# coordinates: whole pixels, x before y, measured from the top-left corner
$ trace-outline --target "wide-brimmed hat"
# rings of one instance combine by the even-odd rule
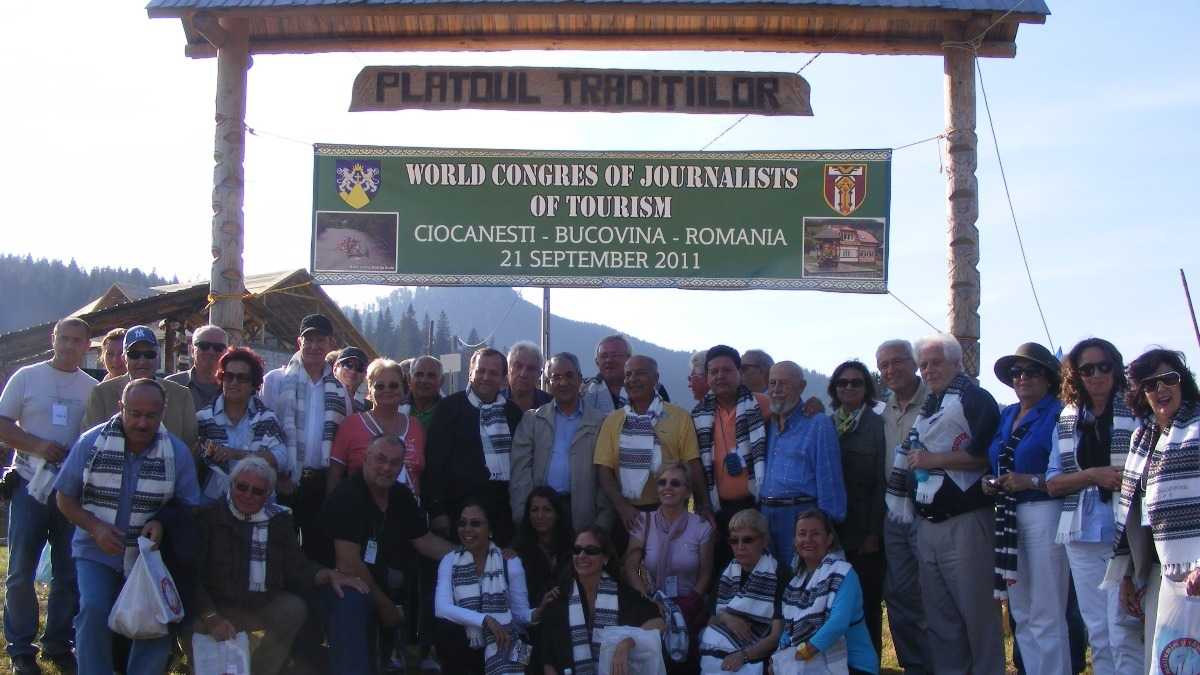
[[[1007,386],[1012,387],[1012,380],[1009,371],[1013,364],[1019,359],[1028,360],[1041,366],[1048,371],[1048,379],[1057,381],[1059,374],[1060,362],[1047,348],[1036,342],[1028,342],[1019,346],[1013,354],[1004,356],[998,359],[994,366],[994,372],[997,378]]]

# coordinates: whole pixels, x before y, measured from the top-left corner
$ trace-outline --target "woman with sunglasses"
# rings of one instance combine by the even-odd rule
[[[1055,431],[1062,404],[1057,397],[1060,387],[1058,360],[1044,346],[1032,342],[1021,345],[1013,354],[999,358],[993,369],[998,380],[1013,388],[1019,401],[1002,410],[1000,424],[988,450],[992,474],[983,478],[983,492],[995,496],[995,598],[1007,601],[1025,671],[1031,675],[1056,675],[1073,672],[1065,618],[1068,600],[1069,569],[1064,546],[1055,540],[1063,503],[1048,493],[1045,478],[1052,450],[1057,452]]]
[[[531,613],[527,596],[525,572],[520,559],[516,557],[506,561],[501,551],[492,540],[491,518],[482,502],[469,498],[462,506],[457,523],[459,547],[442,558],[438,567],[435,601],[435,612],[438,619],[436,647],[443,670],[448,673],[490,675],[524,673],[529,658],[528,645],[520,640],[518,632],[533,621],[537,621],[544,610],[544,603]]]
[[[347,417],[339,427],[332,446],[326,489],[330,495],[343,478],[360,470],[369,444],[375,438],[382,435],[391,435],[401,439],[406,447],[404,465],[399,480],[419,496],[419,479],[424,467],[425,431],[417,420],[403,411],[402,406],[408,395],[400,365],[392,360],[380,358],[373,361],[367,369],[366,381],[371,409]]]
[[[695,672],[699,661],[698,636],[708,619],[705,597],[713,575],[715,537],[713,526],[702,517],[687,510],[691,492],[688,481],[688,471],[684,464],[676,461],[662,464],[657,473],[657,493],[660,505],[656,511],[642,514],[630,534],[629,547],[626,553],[624,568],[626,581],[634,588],[650,597],[658,590],[673,599],[682,612],[688,627],[689,653],[686,663],[672,664],[671,671]]]
[[[736,671],[747,673],[763,673],[766,661],[775,650],[782,630],[781,602],[783,593],[793,577],[787,565],[779,565],[768,551],[769,533],[767,518],[755,509],[745,509],[734,514],[729,523],[729,541],[734,558],[723,572],[719,580],[715,613],[700,637],[701,672]]]
[[[833,409],[832,417],[838,434],[846,493],[847,510],[845,520],[836,528],[846,560],[853,566],[861,583],[866,626],[877,655],[882,649],[882,609],[885,566],[882,547],[886,485],[883,471],[888,457],[883,418],[873,409],[876,404],[875,381],[866,365],[852,359],[837,366],[831,376],[827,392]]]
[[[196,568],[198,572],[194,605],[196,630],[218,641],[229,640],[241,631],[264,631],[264,635],[252,653],[252,673],[270,675],[281,671],[287,661],[293,640],[306,619],[307,609],[302,597],[318,585],[330,584],[340,598],[347,587],[366,594],[368,589],[364,581],[309,561],[298,545],[291,513],[268,498],[275,489],[276,471],[261,457],[251,456],[237,462],[230,473],[230,488],[226,497],[199,510],[196,519],[199,529]]]
[[[541,626],[545,675],[596,672],[603,629],[614,626],[626,626],[663,630],[665,626],[658,607],[642,594],[610,573],[609,567],[616,557],[609,534],[595,525],[578,532],[574,540],[571,577],[560,586],[557,599],[547,607]],[[628,638],[616,648],[609,671],[614,675],[634,675],[629,667],[629,657],[635,643]]]
[[[263,361],[252,349],[233,346],[219,357],[216,376],[222,392],[211,403],[196,413],[201,454],[200,481],[205,487],[202,497],[204,503],[221,500],[229,479],[222,477],[213,468],[228,476],[233,464],[246,457],[259,456],[277,471],[287,468],[288,453],[281,428],[275,415],[256,394],[263,380],[265,369]]]
[[[842,553],[832,521],[820,508],[800,513],[795,524],[794,546],[797,570],[783,594],[782,604],[783,628],[779,648],[772,660],[778,666],[780,661],[799,660],[823,665],[826,670],[820,672],[863,674],[880,672],[878,651],[874,649],[864,621],[864,596],[855,570]]]
[[[1153,625],[1153,635],[1145,642],[1148,673],[1170,672],[1164,664],[1176,665],[1179,658],[1195,658],[1197,598],[1200,594],[1200,483],[1195,474],[1200,462],[1200,391],[1182,353],[1164,349],[1153,349],[1136,358],[1129,366],[1130,389],[1125,400],[1141,424],[1133,434],[1122,480],[1120,500],[1115,508],[1117,550],[1105,580],[1107,585],[1120,578],[1123,597],[1132,613],[1142,609],[1134,594],[1131,576],[1148,577],[1144,614],[1147,630]],[[1153,539],[1150,559],[1138,555],[1137,526],[1148,527]]]
[[[570,524],[570,516],[561,510],[562,501],[558,499],[558,493],[547,485],[534,487],[525,502],[522,520],[517,532],[513,547],[526,571],[526,590],[529,598],[551,601],[557,597],[559,583],[569,575],[573,542]],[[534,649],[527,672],[531,675],[541,675],[543,671],[542,655],[537,634],[530,634]]]
[[[1112,555],[1114,492],[1119,490],[1131,435],[1138,424],[1124,401],[1127,386],[1122,355],[1112,343],[1099,338],[1088,338],[1075,345],[1062,363],[1060,400],[1064,405],[1056,427],[1057,448],[1052,452],[1046,474],[1046,489],[1051,496],[1065,498],[1055,540],[1065,546],[1074,587],[1092,651],[1093,672],[1098,675],[1135,672],[1141,669],[1144,655],[1140,625],[1121,608],[1119,588],[1100,590],[1108,562]]]

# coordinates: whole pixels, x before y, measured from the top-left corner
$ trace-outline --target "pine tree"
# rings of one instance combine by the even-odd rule
[[[437,321],[434,340],[435,354],[441,354],[450,353],[453,347],[451,340],[451,331],[449,321],[445,312],[441,310]]]
[[[390,357],[395,357],[399,351],[399,342],[396,328],[390,304],[385,306],[382,314],[380,315],[377,330],[379,334],[379,339],[377,344],[382,352]]]
[[[398,329],[401,358],[407,358],[423,354],[424,348],[420,327],[417,322],[415,311],[410,301],[401,319]]]

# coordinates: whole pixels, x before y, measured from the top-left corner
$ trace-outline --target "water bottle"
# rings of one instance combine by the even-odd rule
[[[910,430],[906,439],[902,444],[902,448],[908,452],[915,450],[925,450],[926,448],[919,439],[919,435],[915,427]],[[920,468],[912,470],[917,483],[923,483],[927,481],[930,475],[928,470]]]

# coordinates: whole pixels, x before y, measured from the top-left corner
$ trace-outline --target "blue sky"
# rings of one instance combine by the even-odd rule
[[[1200,359],[1179,281],[1179,267],[1188,271],[1200,301],[1200,218],[1189,204],[1200,178],[1195,158],[1200,152],[1200,57],[1191,47],[1200,4],[1181,1],[1145,3],[1053,0],[1047,24],[1020,27],[1017,59],[983,59],[982,68],[1016,210],[1055,347],[1092,335],[1111,338],[1130,358],[1154,343],[1185,350],[1194,364]],[[208,276],[215,60],[187,60],[179,21],[147,19],[141,1],[24,3],[7,9],[0,36],[0,90],[6,91],[8,135],[0,176],[6,198],[1,251],[77,260],[84,265],[135,265],[188,279]],[[512,52],[258,56],[251,71],[247,123],[265,133],[247,142],[246,271],[252,274],[307,265],[311,199],[311,142],[550,149],[696,150],[737,119],[731,116],[562,114],[466,111],[345,113],[352,78],[363,65],[541,65],[795,71],[810,54]],[[694,350],[722,341],[741,348],[757,347],[826,372],[846,357],[872,359],[876,343],[891,337],[917,338],[931,330],[890,297],[799,292],[704,292],[669,290],[555,290],[553,310],[574,319],[602,322],[669,347]],[[897,147],[944,130],[941,58],[824,55],[802,73],[812,85],[814,118],[748,118],[711,147],[715,150]],[[944,327],[947,301],[944,181],[934,143],[897,151],[893,166],[890,287],[938,328]],[[1025,279],[980,96],[979,106],[983,363],[986,367],[1025,340],[1047,341]],[[330,287],[342,302],[364,302],[390,287]],[[1003,401],[1014,397],[987,372],[983,383]]]

